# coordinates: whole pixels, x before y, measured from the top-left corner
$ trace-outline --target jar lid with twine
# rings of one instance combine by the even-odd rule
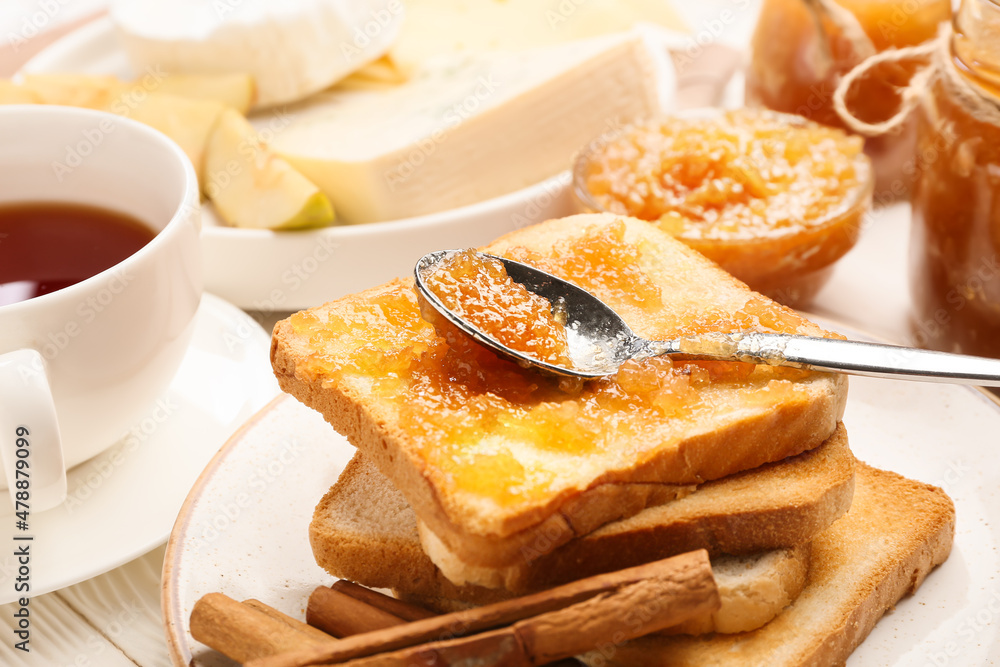
[[[845,124],[856,133],[868,137],[882,136],[902,125],[921,101],[927,99],[931,86],[937,81],[941,81],[945,89],[974,120],[1000,126],[1000,98],[981,86],[976,85],[958,70],[952,56],[952,40],[955,34],[950,23],[943,23],[936,38],[917,46],[889,49],[871,56],[842,77],[833,95],[833,107]],[[892,117],[877,123],[870,123],[857,118],[850,110],[846,102],[846,96],[856,82],[883,63],[899,63],[908,61],[924,61],[924,65],[912,76],[908,85],[901,91],[899,109]]]

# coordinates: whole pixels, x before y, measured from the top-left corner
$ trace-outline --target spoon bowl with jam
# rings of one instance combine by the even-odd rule
[[[648,340],[635,334],[617,312],[587,290],[532,266],[506,258],[468,250],[447,250],[429,253],[418,261],[413,272],[424,317],[433,323],[438,316],[479,343],[521,365],[563,377],[590,380],[615,374],[623,363],[663,355],[678,355],[686,358],[733,361],[871,376],[1000,387],[1000,360],[866,342],[762,332],[711,333],[662,341]]]

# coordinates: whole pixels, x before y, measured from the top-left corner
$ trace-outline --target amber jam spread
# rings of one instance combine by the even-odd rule
[[[800,115],[832,127],[846,128],[834,109],[832,101],[839,79],[862,61],[838,25],[822,12],[818,3],[811,0],[764,0],[751,44],[752,57],[746,75],[747,104]],[[934,38],[940,23],[951,17],[951,0],[835,0],[855,17],[876,50],[913,46]],[[848,108],[860,119],[872,123],[884,121],[895,113],[901,101],[899,91],[905,89],[919,62],[881,64],[851,89],[846,100]],[[906,192],[907,179],[901,167],[912,158],[913,144],[912,125],[902,131],[869,140],[866,149],[875,162],[879,192],[885,190],[897,196]]]
[[[400,280],[365,298],[355,297],[340,303],[336,312],[304,311],[291,316],[295,333],[307,337],[315,353],[310,366],[296,370],[316,379],[359,384],[392,412],[394,421],[410,436],[429,474],[457,492],[469,493],[507,508],[568,489],[565,475],[577,480],[581,471],[634,466],[697,423],[795,397],[803,386],[790,380],[809,375],[802,371],[728,362],[673,362],[668,358],[626,363],[616,376],[588,382],[569,394],[547,376],[521,368],[462,336],[450,342],[421,317],[417,298],[411,285]],[[576,241],[560,243],[543,258],[520,247],[504,253],[589,288],[620,312],[644,313],[655,319],[657,333],[664,337],[704,331],[795,331],[806,322],[791,311],[754,295],[735,314],[709,307],[679,311],[668,308],[656,282],[643,267],[643,249],[625,241],[623,223],[594,227]]]
[[[790,115],[747,109],[699,117],[671,117],[628,128],[622,136],[577,163],[576,177],[593,203],[586,208],[630,215],[651,221],[710,258],[755,289],[791,306],[805,304],[815,291],[809,282],[853,246],[871,196],[871,171],[859,138]]]
[[[423,277],[424,282],[447,308],[483,333],[490,336],[505,346],[551,364],[571,368],[564,314],[547,299],[531,292],[510,278],[502,262],[477,254],[473,249],[450,254]],[[443,318],[435,318],[431,321],[447,339],[453,332],[452,327],[442,327]]]

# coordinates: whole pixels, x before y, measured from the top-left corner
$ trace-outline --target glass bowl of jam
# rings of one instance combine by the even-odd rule
[[[742,109],[730,111],[706,110],[659,118],[628,126],[610,140],[592,142],[573,159],[573,191],[578,210],[631,216],[651,222],[714,261],[755,290],[791,307],[806,307],[829,277],[834,263],[855,245],[871,203],[874,180],[872,165],[863,152],[863,139],[797,116],[759,109]]]

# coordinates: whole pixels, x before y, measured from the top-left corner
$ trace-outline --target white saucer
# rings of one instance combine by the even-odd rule
[[[187,493],[209,460],[235,429],[279,392],[269,364],[270,336],[246,314],[217,297],[205,293],[200,307],[191,345],[168,391],[126,438],[108,450],[68,472],[68,500],[52,510],[30,516],[30,529],[25,534],[15,529],[15,515],[6,491],[0,500],[0,545],[14,545],[13,536],[31,534],[30,596],[36,596],[66,587],[107,571],[141,555],[165,541]],[[0,605],[24,595],[15,591],[14,582],[18,570],[11,547],[0,554]]]
[[[939,664],[942,655],[952,664],[975,665],[1000,660],[1000,624],[996,623],[997,574],[1000,570],[1000,466],[996,465],[997,434],[1000,430],[1000,401],[985,392],[968,387],[852,377],[845,421],[854,455],[870,464],[943,487],[956,503],[957,529],[951,558],[929,576],[915,596],[902,599],[893,612],[886,615],[848,661],[850,667],[914,666]],[[175,666],[204,667],[233,664],[190,637],[187,624],[193,604],[204,594],[218,590],[236,599],[256,598],[301,619],[308,596],[316,586],[330,583],[331,577],[315,564],[308,541],[308,526],[315,505],[333,483],[355,450],[315,412],[285,395],[266,407],[226,444],[192,488],[168,543],[164,564],[162,601],[169,648]],[[822,325],[857,339],[871,338],[844,326],[813,318]],[[229,518],[238,509],[238,521]],[[952,661],[956,649],[962,654]]]

